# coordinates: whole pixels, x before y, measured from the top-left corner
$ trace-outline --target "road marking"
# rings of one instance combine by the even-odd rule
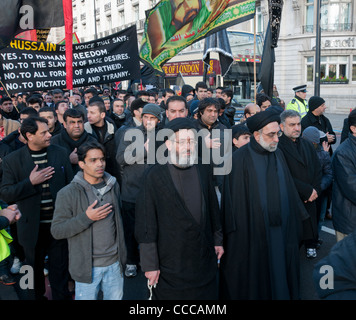
[[[334,229],[329,228],[324,226],[322,226],[321,230],[328,233],[335,235],[336,234]]]

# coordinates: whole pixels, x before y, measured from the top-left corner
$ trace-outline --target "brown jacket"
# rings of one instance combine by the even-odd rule
[[[11,133],[12,132],[18,129],[20,126],[21,125],[19,121],[9,119],[3,118],[2,117],[3,125],[5,133],[5,137]]]

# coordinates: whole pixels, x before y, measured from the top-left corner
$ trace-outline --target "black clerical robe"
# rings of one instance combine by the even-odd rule
[[[141,265],[143,271],[161,270],[157,286],[153,291],[153,299],[186,300],[198,300],[217,299],[217,259],[214,246],[221,245],[216,236],[217,231],[221,230],[218,202],[212,181],[211,170],[209,166],[201,165],[196,165],[192,168],[197,179],[192,179],[191,182],[200,184],[197,189],[200,193],[197,199],[200,209],[193,202],[194,198],[184,193],[179,182],[173,180],[183,176],[169,168],[170,164],[156,165],[145,171],[143,183],[137,198],[136,207],[135,236],[140,245]]]
[[[265,150],[252,138],[250,143],[242,147],[233,153],[231,174],[226,177],[222,197],[224,244],[225,253],[221,259],[220,276],[220,299],[250,299],[254,300],[267,299],[299,299],[299,247],[302,236],[302,220],[307,218],[307,214],[300,200],[282,153],[278,150],[274,152],[277,163],[278,188],[267,180],[267,161],[269,152]],[[268,190],[279,193],[279,200],[281,224],[273,227],[269,222],[268,213]]]

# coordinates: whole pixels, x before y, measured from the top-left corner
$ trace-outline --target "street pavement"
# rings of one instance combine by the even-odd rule
[[[335,234],[331,220],[326,220],[320,234],[320,238],[324,241],[317,252],[317,258],[310,260],[306,258],[304,248],[301,248],[300,254],[301,278],[301,300],[319,300],[312,277],[314,266],[317,262],[328,254],[331,248],[336,242]],[[131,278],[125,278],[124,289],[124,300],[147,300],[149,296],[149,292],[147,288],[147,281],[142,271],[139,269],[137,277]],[[18,284],[11,286],[0,285],[0,300],[24,300],[24,297]],[[344,117],[345,119],[348,114],[325,114],[329,119],[337,136],[337,142],[333,147],[334,151],[339,144],[340,136],[342,129]],[[48,276],[47,281],[48,286],[46,296],[51,299],[50,287],[48,283]]]

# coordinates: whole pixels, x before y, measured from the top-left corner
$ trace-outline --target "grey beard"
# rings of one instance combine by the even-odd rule
[[[191,155],[187,158],[185,158],[184,161],[182,161],[183,159],[177,159],[177,155],[175,153],[170,155],[170,162],[174,165],[178,167],[183,169],[191,167],[195,164],[196,156],[196,154]]]
[[[277,150],[278,144],[277,145],[272,147],[267,143],[263,140],[262,135],[259,143],[266,151],[271,152],[275,152]]]

